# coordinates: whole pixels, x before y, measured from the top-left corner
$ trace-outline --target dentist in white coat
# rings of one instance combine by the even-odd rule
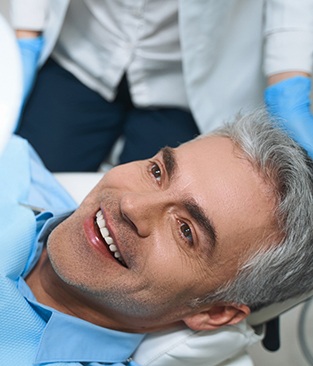
[[[199,132],[207,132],[217,127],[226,119],[240,110],[249,110],[262,105],[264,101],[271,112],[280,118],[291,135],[311,154],[313,133],[310,99],[313,46],[313,0],[206,0],[179,0],[161,1],[157,0],[122,2],[88,0],[76,1],[54,0],[12,0],[12,23],[18,34],[24,65],[25,99],[32,88],[34,92],[38,89],[36,98],[29,98],[32,110],[47,98],[40,85],[44,84],[40,79],[41,67],[50,56],[60,68],[73,75],[79,82],[98,95],[110,106],[115,100],[121,80],[126,74],[131,102],[136,109],[151,111],[173,108],[190,114]],[[41,134],[47,131],[47,138],[56,133],[57,141],[61,141],[58,131],[54,130],[53,121],[49,120],[49,108],[45,107],[47,115],[42,115],[28,127],[35,113],[22,120],[20,129],[33,144],[43,158],[48,145],[38,146]],[[80,148],[71,155],[79,160],[84,151],[84,136],[71,135],[71,145]],[[159,137],[145,132],[144,138],[138,137],[134,144],[140,152],[144,150],[143,139],[151,145]],[[58,150],[65,160],[64,151],[60,146],[56,149],[54,144],[50,153],[59,161]],[[103,157],[104,145],[94,143],[98,148],[99,162]],[[94,124],[89,113],[86,130],[92,130]],[[184,130],[182,120],[172,130]],[[140,127],[149,131],[148,122],[141,121]],[[33,84],[39,69],[40,86]],[[166,136],[166,128],[160,123],[160,128]],[[104,117],[101,123],[105,124],[108,118]]]

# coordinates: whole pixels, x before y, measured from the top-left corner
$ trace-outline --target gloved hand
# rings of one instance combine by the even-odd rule
[[[34,82],[36,75],[37,70],[38,62],[44,42],[43,36],[32,38],[18,38],[18,44],[20,51],[21,55],[23,78],[23,98],[22,103],[23,101],[23,105],[29,94]]]
[[[282,126],[291,137],[302,147],[306,150],[311,158],[313,158],[313,117],[310,108],[311,101],[310,103],[311,80],[309,77],[301,76],[296,76],[279,82],[266,88],[264,96],[266,105],[269,113],[278,118]]]

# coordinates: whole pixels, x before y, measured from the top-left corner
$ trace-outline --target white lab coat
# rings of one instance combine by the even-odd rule
[[[297,70],[311,73],[312,67],[313,43],[313,0],[179,0],[179,16],[184,78],[190,108],[202,132],[207,132],[218,126],[225,120],[231,117],[240,110],[252,109],[263,104],[263,92],[265,85],[265,77],[280,72]],[[49,56],[56,41],[64,19],[69,0],[28,0],[33,4],[39,1],[40,5],[36,6],[37,11],[31,11],[27,0],[23,0],[21,7],[20,0],[13,0],[13,21],[21,26],[26,17],[27,10],[34,19],[34,14],[39,14],[38,27],[45,21],[45,31],[46,43],[41,59],[41,64]],[[46,2],[49,7],[47,20],[41,19],[38,6],[43,7]],[[14,3],[19,4],[15,9]]]

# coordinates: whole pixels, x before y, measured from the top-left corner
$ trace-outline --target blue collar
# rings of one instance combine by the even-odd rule
[[[115,363],[127,361],[144,338],[144,334],[133,334],[112,330],[98,326],[83,320],[57,311],[41,304],[37,302],[28,286],[21,277],[18,284],[19,290],[38,314],[46,323],[39,345],[35,362],[37,364],[52,362],[92,362]]]

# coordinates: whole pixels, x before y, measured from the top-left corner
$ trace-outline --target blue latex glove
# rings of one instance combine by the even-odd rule
[[[36,75],[37,70],[38,62],[43,46],[44,40],[42,36],[34,38],[22,38],[18,39],[18,44],[20,51],[21,55],[23,78],[23,98],[22,103],[23,101],[23,105],[29,94],[34,82]]]
[[[268,110],[273,116],[277,117],[281,125],[296,142],[307,151],[311,158],[313,158],[313,117],[310,108],[310,103],[311,79],[308,77],[300,76],[296,76],[277,83],[266,88],[264,98]]]

